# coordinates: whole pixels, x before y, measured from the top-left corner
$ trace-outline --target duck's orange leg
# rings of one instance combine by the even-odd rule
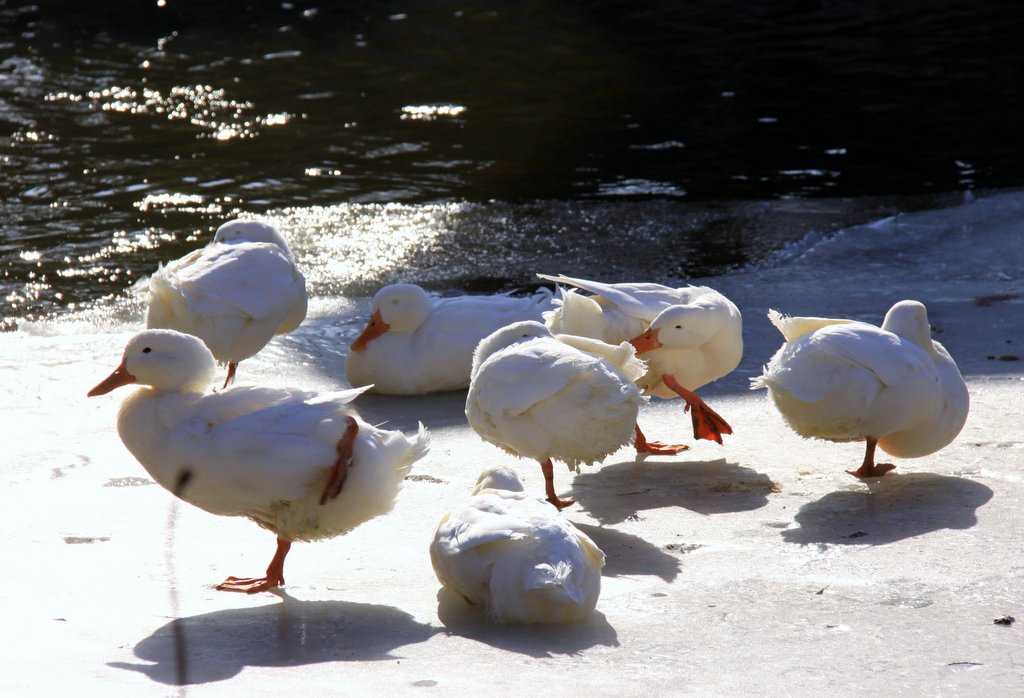
[[[547,500],[560,510],[575,503],[575,498],[562,499],[557,496],[554,490],[553,479],[553,466],[550,458],[541,463],[542,470],[545,480],[545,491],[547,496]]]
[[[860,478],[879,477],[896,468],[895,464],[887,463],[876,464],[874,461],[874,455],[877,444],[877,439],[869,437],[866,440],[866,450],[864,459],[861,466],[856,470],[847,470],[848,473]]]
[[[674,455],[685,450],[689,449],[689,445],[683,444],[670,444],[659,441],[648,441],[640,429],[639,425],[635,425],[635,440],[634,444],[638,454],[657,455]]]
[[[685,411],[690,411],[694,433],[694,438],[712,440],[722,445],[722,434],[733,434],[732,428],[720,415],[711,408],[695,393],[681,386],[672,374],[666,374],[661,377],[665,385],[682,397],[686,403]]]
[[[237,368],[239,362],[229,362],[227,375],[224,383],[221,389],[225,389],[234,381]]]
[[[283,572],[285,558],[290,549],[291,542],[278,537],[277,542],[277,548],[274,556],[266,571],[266,576],[262,578],[243,578],[230,576],[215,588],[218,590],[241,592],[251,594],[271,589],[285,584]]]
[[[338,456],[326,484],[319,503],[323,505],[330,499],[336,498],[340,493],[344,484],[349,468],[352,464],[354,440],[358,432],[358,425],[352,417],[346,417],[348,423],[344,432],[336,447]]]

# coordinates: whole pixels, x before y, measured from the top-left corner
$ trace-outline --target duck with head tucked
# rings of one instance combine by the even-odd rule
[[[287,242],[278,230],[268,223],[254,220],[234,220],[220,226],[210,244],[160,268],[150,277],[146,327],[152,329],[172,329],[199,337],[205,342],[218,362],[227,365],[226,387],[233,381],[238,363],[256,354],[276,335],[293,332],[305,318],[307,307],[307,294],[304,277],[298,270]]]
[[[864,440],[866,447],[862,465],[848,473],[863,478],[880,476],[895,468],[893,464],[875,462],[876,446],[895,457],[912,458],[929,455],[949,445],[965,424],[969,408],[969,392],[955,362],[943,345],[932,339],[927,311],[923,304],[909,299],[895,304],[887,313],[881,327],[853,320],[812,317],[788,317],[770,309],[769,318],[786,340],[764,368],[763,375],[751,379],[751,389],[764,388],[788,425],[801,436],[840,442]]]
[[[550,292],[544,291],[528,296],[515,296],[508,294],[435,297],[416,284],[392,284],[379,290],[372,300],[370,321],[352,345],[346,359],[346,375],[351,385],[373,384],[372,392],[396,395],[412,395],[466,389],[469,384],[473,352],[480,340],[496,330],[514,322],[541,319],[542,313],[552,307]]]
[[[541,464],[547,500],[560,509],[575,502],[555,495],[552,459],[563,460],[571,469],[578,472],[580,463],[596,463],[633,440],[638,409],[645,400],[634,382],[646,370],[643,362],[635,357],[633,346],[625,342],[617,346],[588,338],[565,335],[555,336],[540,322],[529,321],[512,324],[482,339],[474,356],[471,383],[467,394],[466,413],[470,426],[485,440],[517,456],[532,459]]]
[[[433,567],[440,582],[458,593],[471,605],[481,606],[492,620],[502,623],[563,623],[583,620],[595,607],[600,593],[601,571],[606,557],[594,542],[543,500],[527,495],[516,473],[508,468],[491,468],[481,473],[469,499],[464,505],[444,515],[436,528],[429,550]]]
[[[320,394],[294,389],[248,386],[235,386],[215,393],[206,392],[216,370],[214,356],[198,338],[171,330],[146,330],[129,339],[119,368],[88,393],[90,397],[105,394],[122,385],[135,384],[142,386],[125,398],[118,413],[117,430],[127,448],[158,483],[184,500],[208,512],[225,516],[244,516],[277,535],[277,549],[263,578],[228,577],[217,589],[253,593],[284,585],[284,562],[293,541],[322,539],[347,533],[360,524],[391,510],[411,465],[427,453],[428,441],[423,425],[415,436],[383,430],[364,422],[349,403],[365,389]]]

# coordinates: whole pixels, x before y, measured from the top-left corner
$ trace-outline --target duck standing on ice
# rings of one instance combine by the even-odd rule
[[[518,297],[507,294],[433,297],[417,284],[393,284],[381,288],[373,297],[370,321],[352,345],[346,359],[346,375],[351,385],[373,384],[371,392],[396,395],[409,395],[466,389],[469,384],[473,353],[480,340],[502,327],[518,321],[541,320],[542,313],[553,308],[550,291],[540,292],[528,297]]]
[[[608,284],[569,277],[538,274],[542,278],[576,288],[561,291],[560,306],[544,316],[551,332],[592,337],[612,344],[627,340],[634,345],[637,355],[647,363],[647,370],[637,383],[645,394],[668,399],[682,397],[691,416],[694,438],[722,442],[722,434],[732,434],[731,426],[693,391],[726,375],[737,367],[743,355],[742,317],[737,307],[721,293],[704,286],[671,287],[653,283],[620,283]],[[637,424],[634,443],[638,452],[657,455],[671,455],[687,449],[687,445],[648,441]],[[587,291],[591,296],[580,294],[576,289]]]
[[[276,335],[294,331],[306,317],[307,295],[304,276],[297,269],[286,239],[272,225],[254,220],[234,220],[221,225],[209,245],[159,268],[150,279],[146,327],[152,329],[172,329],[197,336],[205,342],[218,362],[228,365],[225,387],[232,382],[239,362],[256,354]]]
[[[540,623],[563,623],[583,620],[595,607],[600,593],[601,571],[606,557],[592,540],[545,502],[527,494],[515,472],[505,467],[482,471],[468,503],[444,515],[436,528],[430,551],[431,562],[439,581],[457,592],[472,605],[482,606],[489,617],[497,622]]]
[[[217,515],[246,517],[277,535],[277,550],[263,578],[228,577],[217,589],[253,593],[284,585],[284,561],[293,541],[322,539],[347,533],[361,523],[390,511],[412,463],[426,455],[428,440],[423,426],[415,437],[378,429],[364,422],[348,404],[365,389],[319,394],[293,389],[239,386],[213,393],[205,392],[217,368],[212,354],[198,338],[171,330],[146,330],[129,339],[119,368],[87,394],[91,397],[104,394],[120,386],[135,383],[143,386],[124,399],[118,414],[117,431],[128,449],[159,484],[196,507]]]
[[[769,318],[786,340],[767,364],[762,375],[751,379],[751,389],[765,388],[787,424],[800,435],[839,442],[864,440],[867,446],[861,466],[847,472],[861,478],[880,476],[895,468],[894,464],[874,462],[876,446],[896,457],[911,458],[929,455],[948,445],[962,429],[968,414],[970,394],[953,358],[940,343],[931,339],[927,310],[919,301],[903,300],[889,310],[881,327],[851,320],[810,317],[787,317],[770,309]]]
[[[625,342],[615,346],[594,339],[564,335],[555,336],[540,322],[529,321],[512,324],[493,333],[480,342],[473,359],[472,380],[467,394],[466,413],[470,426],[485,440],[517,456],[537,460],[544,475],[547,500],[560,509],[573,504],[575,499],[560,499],[554,491],[552,459],[561,460],[578,473],[580,463],[593,464],[632,441],[639,407],[646,399],[634,383],[645,372],[644,362],[636,358],[633,347]]]

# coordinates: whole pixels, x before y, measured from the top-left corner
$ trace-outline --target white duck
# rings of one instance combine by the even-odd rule
[[[586,336],[613,343],[630,340],[649,368],[637,383],[646,394],[664,398],[682,397],[691,416],[695,438],[722,442],[722,434],[732,434],[732,428],[693,391],[729,373],[738,366],[743,354],[742,319],[739,309],[721,293],[704,286],[671,287],[653,283],[622,283],[608,284],[569,277],[538,274],[542,278],[578,288],[594,295],[588,296],[561,287],[556,309],[545,315],[546,324],[552,332]],[[639,453],[673,454],[686,449],[686,445],[647,441],[637,424],[635,444]]]
[[[932,340],[926,307],[917,301],[905,300],[894,305],[887,313],[881,328],[867,323],[814,317],[786,317],[771,309],[768,317],[784,336],[786,341],[765,367],[762,375],[751,379],[751,389],[765,388],[787,423],[801,436],[841,442],[865,440],[866,452],[860,468],[848,472],[859,477],[882,476],[896,465],[875,463],[876,444],[893,456],[908,458],[926,456],[950,444],[965,423],[969,407],[968,390],[952,357],[939,342]]]
[[[297,328],[305,318],[307,307],[307,294],[304,277],[297,269],[287,242],[272,225],[254,220],[234,220],[221,225],[209,245],[159,268],[150,279],[146,327],[153,329],[173,329],[197,336],[205,342],[219,362],[229,367],[225,387],[233,380],[239,362],[256,354],[277,334],[285,334]]]
[[[456,591],[470,604],[482,606],[490,619],[503,623],[563,623],[583,620],[595,607],[600,593],[601,573],[606,557],[595,543],[544,501],[526,494],[517,474],[508,468],[488,469],[481,474],[469,500],[463,507],[445,514],[436,528],[430,550],[432,565],[440,582]]]
[[[423,428],[411,438],[396,431],[382,431],[362,421],[349,404],[363,389],[320,395],[302,390],[240,386],[214,393],[205,392],[217,368],[212,354],[198,338],[171,330],[146,330],[134,336],[126,346],[120,367],[88,393],[91,398],[132,382],[144,386],[127,397],[119,410],[117,426],[121,440],[158,483],[191,504],[216,515],[245,516],[277,535],[277,549],[264,578],[228,578],[217,589],[253,593],[284,584],[284,561],[293,540],[318,540],[344,534],[361,523],[389,511],[413,462],[425,455],[429,443]]]
[[[639,406],[646,400],[634,383],[646,370],[642,361],[636,358],[632,346],[625,342],[617,346],[587,338],[552,334],[540,322],[528,321],[511,324],[482,340],[474,354],[472,379],[467,396],[466,412],[469,423],[482,438],[515,455],[539,461],[544,475],[547,500],[560,509],[575,502],[571,499],[560,499],[554,492],[552,459],[562,460],[578,473],[580,463],[595,463],[632,440]]]
[[[480,340],[501,327],[522,320],[541,320],[543,312],[552,308],[551,292],[543,292],[527,297],[517,297],[506,294],[483,296],[431,297],[422,287],[412,284],[394,284],[381,288],[373,297],[371,317],[366,328],[352,344],[346,359],[346,374],[351,385],[373,384],[372,392],[397,395],[407,395],[466,389],[469,384],[473,352]]]

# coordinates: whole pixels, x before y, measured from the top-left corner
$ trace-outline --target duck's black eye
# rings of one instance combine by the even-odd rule
[[[681,329],[684,327],[681,325],[676,325],[675,328],[677,329]]]
[[[153,350],[149,347],[145,347],[142,351],[142,353],[149,353]]]

